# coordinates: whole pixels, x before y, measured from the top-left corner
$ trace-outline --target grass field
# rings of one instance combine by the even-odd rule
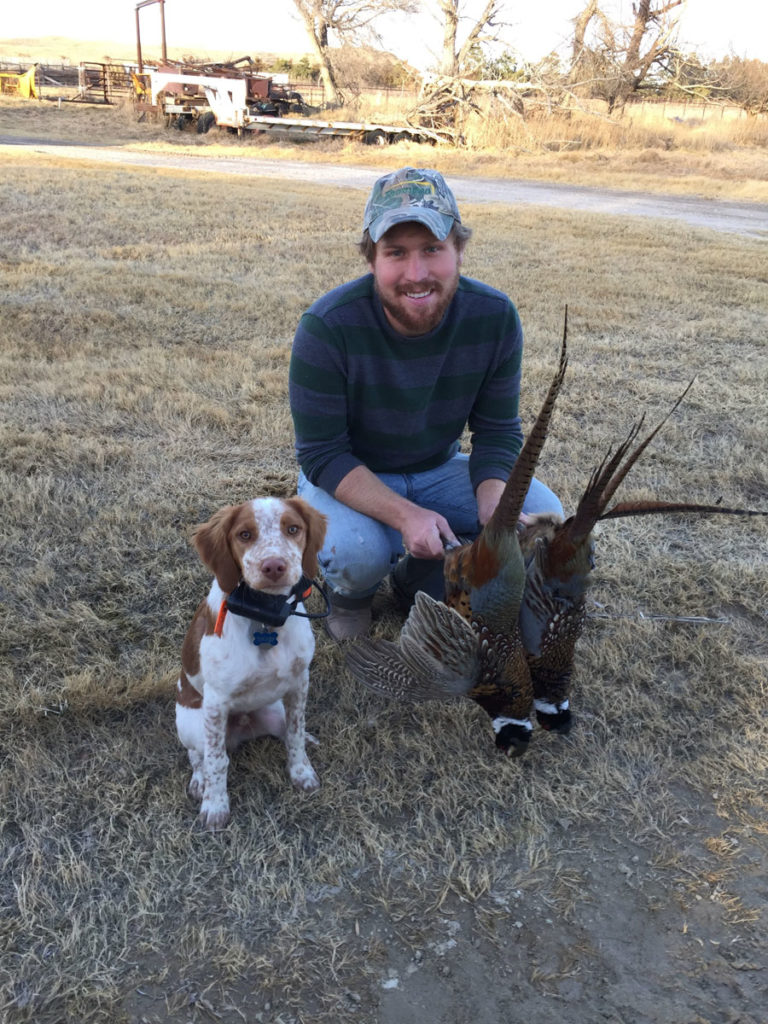
[[[256,743],[234,756],[230,776],[233,821],[224,833],[202,834],[185,793],[189,769],[173,725],[173,695],[182,636],[209,579],[188,542],[188,529],[221,505],[259,494],[291,494],[296,480],[287,397],[288,351],[298,316],[318,294],[361,271],[354,249],[364,198],[355,192],[206,175],[63,164],[24,150],[0,154],[0,336],[2,563],[0,882],[0,1017],[9,1023],[226,1021],[487,1024],[507,1019],[687,1024],[765,1021],[768,818],[768,586],[765,521],[669,517],[605,524],[599,538],[589,626],[580,645],[573,699],[577,725],[568,741],[538,732],[520,764],[498,757],[485,719],[475,706],[392,706],[354,686],[337,651],[318,631],[308,713],[322,789],[310,798],[290,790],[278,744]],[[474,232],[464,269],[511,294],[527,329],[522,412],[530,424],[555,368],[564,304],[569,304],[571,364],[539,470],[572,510],[594,466],[643,412],[655,423],[694,376],[693,390],[623,487],[621,497],[675,498],[766,508],[767,285],[765,243],[655,222],[486,205],[463,209]],[[395,637],[399,623],[385,591],[375,606],[377,632]]]

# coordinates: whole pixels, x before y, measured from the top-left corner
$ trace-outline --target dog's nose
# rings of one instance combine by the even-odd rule
[[[287,566],[284,560],[275,557],[266,559],[261,563],[260,570],[264,576],[273,581],[279,580],[281,576],[285,573]]]

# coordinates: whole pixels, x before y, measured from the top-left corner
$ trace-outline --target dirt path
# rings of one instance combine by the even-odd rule
[[[547,206],[617,216],[638,216],[677,221],[695,227],[759,238],[768,239],[768,205],[603,189],[529,181],[458,177],[451,174],[451,185],[459,201],[488,202]],[[35,152],[67,159],[94,160],[112,164],[200,171],[243,176],[270,177],[366,190],[381,173],[380,169],[290,161],[275,161],[252,157],[211,157],[183,154],[138,152],[118,147],[75,145],[31,138],[22,138],[0,135],[0,151],[6,147],[26,146]]]

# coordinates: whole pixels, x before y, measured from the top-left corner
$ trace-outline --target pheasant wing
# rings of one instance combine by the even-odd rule
[[[433,699],[456,699],[468,694],[478,681],[481,669],[477,635],[458,613],[418,591],[413,608],[401,632],[399,644],[384,640],[359,642],[347,652],[346,663],[352,675],[366,686],[389,697],[401,700],[422,701]]]

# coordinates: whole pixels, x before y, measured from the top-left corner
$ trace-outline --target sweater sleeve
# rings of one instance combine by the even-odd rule
[[[522,447],[523,435],[519,410],[523,340],[522,326],[516,308],[509,302],[495,358],[487,373],[468,419],[468,425],[471,435],[470,476],[474,490],[485,479],[493,478],[506,480]]]
[[[348,428],[346,356],[342,345],[332,329],[319,317],[308,311],[301,319],[294,338],[289,371],[289,398],[295,433],[297,458],[306,477],[314,484],[333,494],[340,481],[362,461],[353,454]]]

